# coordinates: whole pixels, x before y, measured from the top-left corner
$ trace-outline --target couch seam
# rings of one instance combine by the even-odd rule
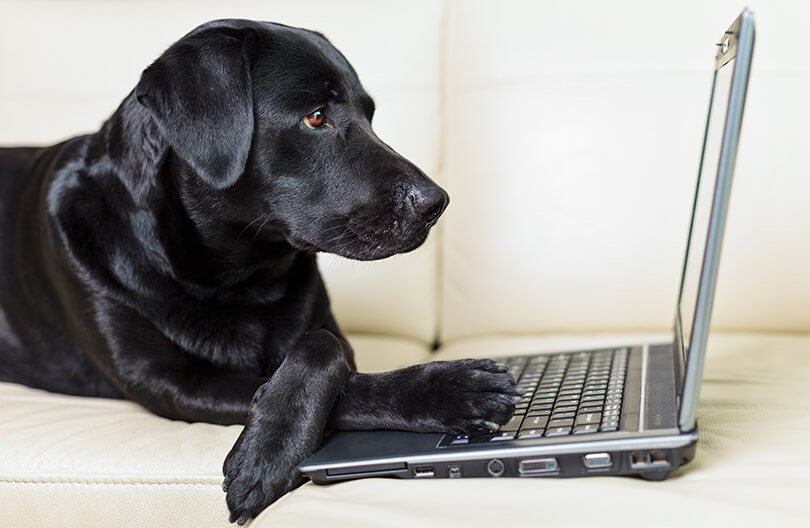
[[[209,483],[195,482],[154,482],[144,481],[140,482],[92,481],[64,480],[40,481],[32,479],[0,479],[0,484],[47,486],[58,485],[67,485],[72,486],[76,485],[83,486],[185,486],[215,486],[221,488],[220,484],[213,482]]]
[[[438,165],[437,169],[441,179],[439,183],[443,186],[447,186],[446,161],[446,150],[448,142],[447,110],[446,105],[448,98],[447,90],[448,90],[447,68],[449,60],[448,53],[448,46],[451,5],[451,0],[443,0],[441,9],[439,26],[438,75],[439,84],[438,88],[439,106],[439,144]],[[445,292],[444,268],[445,264],[445,242],[446,230],[443,225],[439,225],[435,256],[434,301],[435,318],[432,329],[433,335],[431,346],[433,353],[441,347],[441,341],[443,317],[442,309]]]

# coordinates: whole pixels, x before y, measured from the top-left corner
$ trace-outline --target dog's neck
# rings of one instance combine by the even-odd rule
[[[226,219],[211,221],[208,199],[194,170],[176,155],[149,112],[131,94],[91,140],[88,154],[112,164],[112,171],[129,192],[136,208],[153,215],[152,221],[160,239],[158,243],[165,259],[171,263],[171,270],[179,281],[200,295],[225,289],[243,290],[248,285],[263,285],[285,279],[300,258],[313,259],[314,255],[303,255],[287,243],[280,232],[276,238],[270,230],[263,230],[259,240],[250,229]],[[142,241],[153,245],[156,240]]]

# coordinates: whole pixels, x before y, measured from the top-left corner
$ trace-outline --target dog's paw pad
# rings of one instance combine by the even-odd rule
[[[434,401],[442,403],[435,408],[436,416],[444,425],[446,432],[463,433],[497,429],[499,425],[507,422],[514,413],[515,406],[521,399],[523,392],[518,386],[506,367],[491,360],[468,359],[435,364],[433,374],[442,380],[442,386],[438,387],[434,386],[441,396]]]

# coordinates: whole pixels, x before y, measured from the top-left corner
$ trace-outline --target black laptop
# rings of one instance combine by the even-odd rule
[[[433,478],[634,475],[657,481],[693,458],[697,441],[696,411],[713,299],[754,43],[753,13],[745,9],[718,42],[712,87],[678,301],[676,308],[672,342],[635,344],[605,349],[494,358],[508,365],[519,386],[527,390],[510,421],[496,431],[470,435],[424,434],[393,431],[339,432],[330,437],[323,447],[301,464],[300,471],[318,484],[365,477]]]

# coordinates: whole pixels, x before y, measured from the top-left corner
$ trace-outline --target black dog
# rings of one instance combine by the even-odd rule
[[[139,84],[99,132],[47,148],[0,148],[0,379],[63,393],[131,399],[163,417],[246,426],[223,466],[231,521],[244,522],[301,481],[297,465],[319,446],[325,432],[332,429],[401,429],[414,431],[465,432],[504,423],[511,415],[518,391],[505,368],[485,359],[430,363],[382,374],[356,374],[352,352],[334,320],[315,259],[318,250],[358,259],[378,259],[419,247],[448,203],[447,194],[371,132],[374,104],[345,58],[318,33],[273,24],[233,20],[205,23],[174,44],[143,73]]]

